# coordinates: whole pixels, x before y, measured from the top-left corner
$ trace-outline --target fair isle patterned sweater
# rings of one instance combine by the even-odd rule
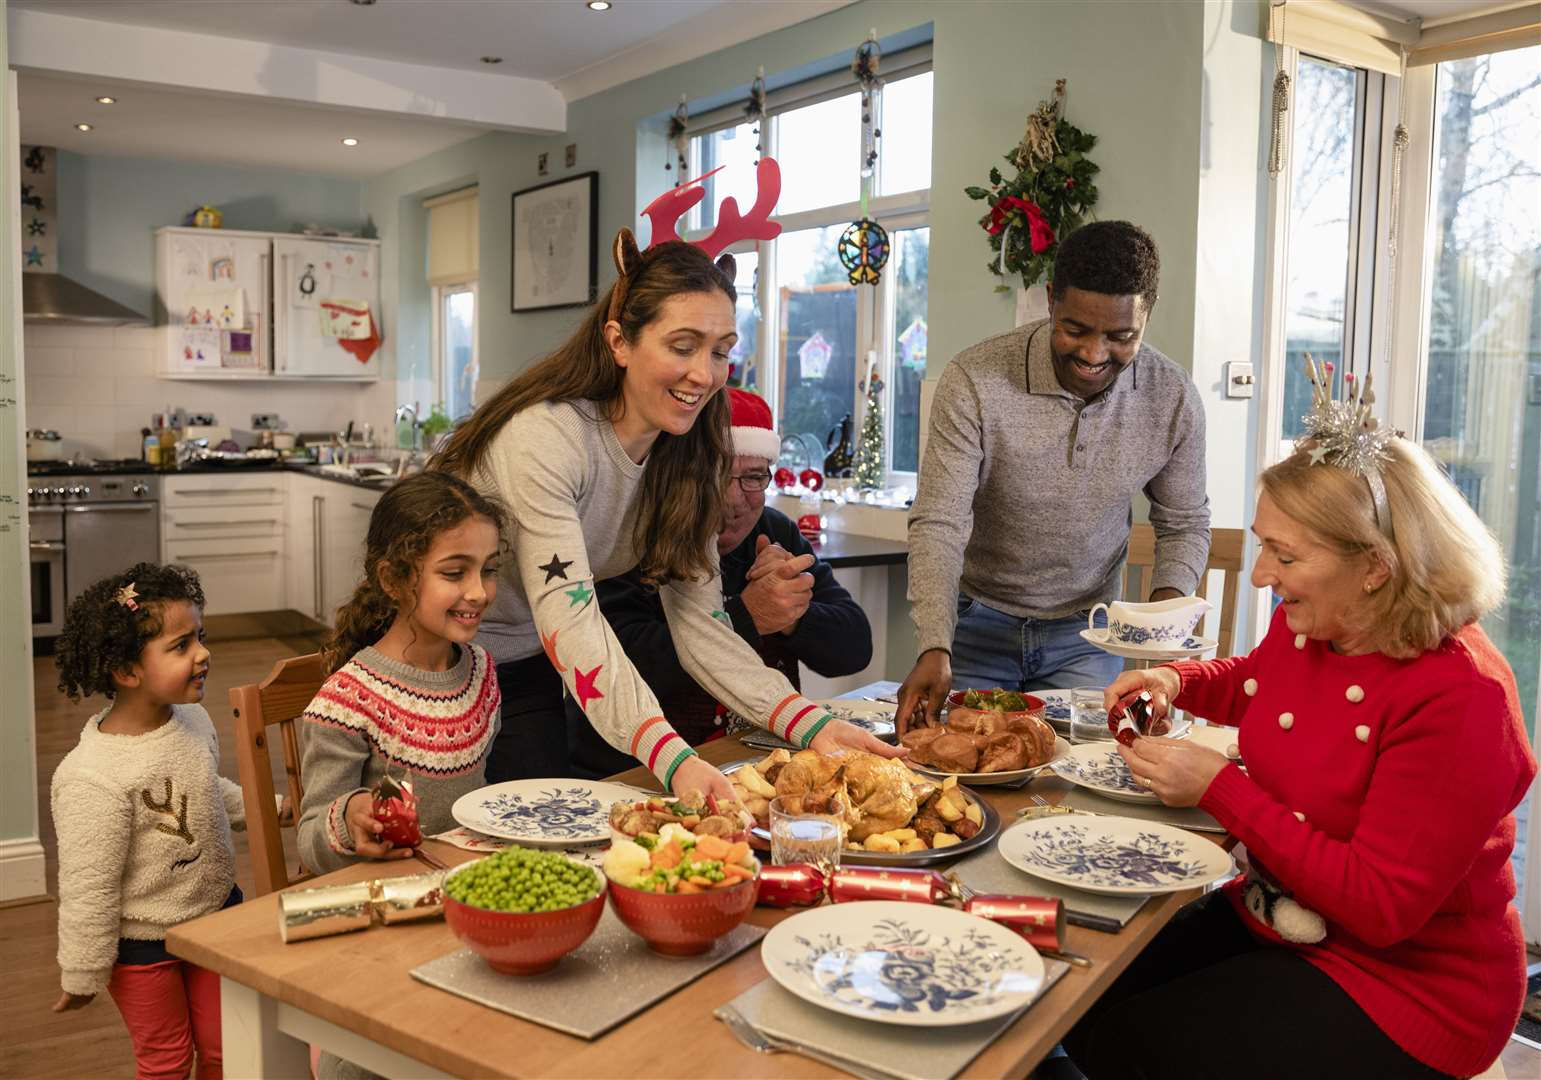
[[[325,873],[357,860],[343,816],[348,800],[356,793],[370,791],[388,771],[395,780],[409,779],[418,800],[419,823],[425,837],[452,827],[451,807],[457,798],[484,785],[485,760],[499,723],[500,694],[487,650],[474,644],[461,648],[457,663],[444,672],[423,671],[395,660],[368,646],[329,677],[303,714],[301,730],[304,794],[298,827],[299,854],[306,868]]]
[[[620,576],[639,565],[632,539],[646,465],[631,461],[594,401],[538,403],[514,415],[493,439],[478,484],[498,495],[511,509],[508,538],[515,557],[503,562],[504,577],[477,638],[499,663],[529,657],[542,649],[595,730],[612,746],[639,760],[668,788],[679,765],[696,753],[665,719],[655,695],[631,663],[595,599],[594,582]],[[734,712],[804,748],[833,716],[797,691],[736,632],[724,608],[717,550],[710,546],[711,576],[703,581],[672,581],[658,593],[680,664],[694,681]]]
[[[220,909],[230,895],[235,880],[231,827],[245,828],[241,786],[219,774],[219,739],[202,705],[173,705],[171,719],[153,731],[137,735],[104,733],[99,727],[111,707],[92,717],[51,780],[51,805],[59,846],[59,903],[58,952],[62,989],[74,994],[96,994],[105,989],[117,958],[119,939],[161,941],[170,927]]]

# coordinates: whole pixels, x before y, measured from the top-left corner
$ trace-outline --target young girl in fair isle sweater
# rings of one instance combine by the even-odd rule
[[[363,579],[337,615],[336,629],[324,652],[330,676],[302,716],[302,771],[306,783],[297,833],[303,865],[325,873],[360,858],[405,858],[413,853],[380,837],[383,826],[371,813],[371,789],[388,773],[394,781],[410,780],[424,836],[453,826],[450,810],[456,798],[483,785],[486,756],[497,730],[501,695],[485,649],[471,643],[496,590],[503,512],[496,503],[453,475],[429,471],[397,483],[382,496],[372,514],[366,542]]]
[[[59,848],[59,959],[62,991],[54,1011],[82,1008],[104,989],[112,995],[129,1029],[140,1077],[186,1077],[196,1056],[198,1080],[222,1076],[219,977],[167,953],[163,942],[169,927],[239,902],[230,829],[245,827],[241,787],[218,774],[219,742],[201,701],[210,662],[202,627],[203,592],[197,576],[187,568],[144,563],[90,586],[70,605],[55,654],[61,690],[74,699],[98,693],[110,699],[109,707],[92,717],[52,778],[51,801]]]

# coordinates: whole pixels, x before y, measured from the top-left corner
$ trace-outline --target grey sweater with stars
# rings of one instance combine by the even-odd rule
[[[1205,462],[1204,415],[1197,389],[1183,368],[1146,344],[1108,390],[1086,402],[1059,386],[1049,348],[1050,328],[1046,319],[985,340],[961,352],[941,375],[932,407],[929,439],[909,520],[909,592],[919,651],[952,648],[959,592],[1015,617],[1059,618],[1118,597],[1136,492],[1147,495],[1157,546],[1151,589],[1171,587],[1187,595],[1195,590],[1206,564],[1210,538]]]

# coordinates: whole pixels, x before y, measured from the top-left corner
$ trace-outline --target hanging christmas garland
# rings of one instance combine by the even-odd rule
[[[890,239],[884,227],[869,217],[868,207],[878,156],[878,139],[882,136],[874,121],[873,95],[882,84],[879,75],[882,51],[874,29],[854,53],[851,69],[861,88],[862,160],[860,187],[861,217],[845,229],[838,241],[837,254],[851,285],[877,285],[890,254]]]
[[[676,188],[687,181],[689,145],[687,98],[682,94],[678,107],[670,117],[667,138],[673,149],[679,167],[675,184]],[[672,164],[666,160],[665,171],[672,171]]]
[[[964,189],[968,198],[987,201],[990,209],[980,220],[995,256],[988,264],[990,271],[1003,279],[996,292],[1010,291],[1009,277],[1019,275],[1025,288],[1046,280],[1052,268],[1058,241],[1083,223],[1099,196],[1093,178],[1100,168],[1086,157],[1098,140],[1062,118],[1066,80],[1059,79],[1052,100],[1042,102],[1029,117],[1022,141],[1005,155],[1005,161],[1017,172],[1008,180],[997,166],[989,171],[989,187],[969,186]]]

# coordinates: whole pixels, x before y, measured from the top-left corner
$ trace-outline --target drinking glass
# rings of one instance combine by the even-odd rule
[[[838,867],[846,832],[844,820],[834,815],[790,811],[787,804],[800,805],[800,797],[778,796],[770,801],[770,828],[773,864],[806,863]]]
[[[1071,716],[1070,733],[1072,743],[1108,740],[1113,737],[1107,726],[1107,713],[1103,705],[1104,687],[1078,687],[1070,691]]]

